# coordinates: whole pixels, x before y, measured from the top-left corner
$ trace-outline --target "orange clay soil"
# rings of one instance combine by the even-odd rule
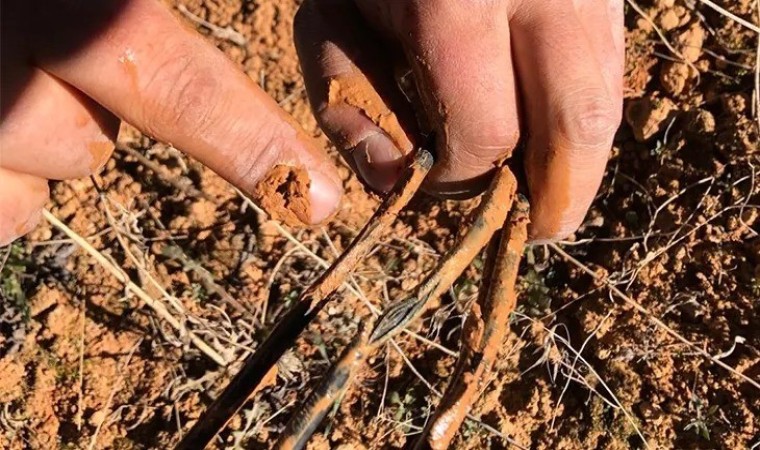
[[[311,223],[311,209],[309,193],[310,181],[307,170],[302,167],[294,167],[283,165],[276,165],[257,185],[254,195],[254,200],[266,211],[271,215],[272,219],[280,221],[291,226],[305,225]]]
[[[396,115],[372,86],[367,78],[362,73],[358,72],[353,74],[336,77],[330,80],[328,90],[328,104],[333,105],[345,104],[357,108],[369,119],[389,136],[397,148],[404,152],[412,146]]]

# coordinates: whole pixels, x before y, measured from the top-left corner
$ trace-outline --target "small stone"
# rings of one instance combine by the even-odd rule
[[[698,110],[693,118],[691,126],[691,131],[696,132],[703,135],[707,134],[711,134],[715,132],[716,124],[714,116],[709,111],[703,110]]]
[[[88,421],[91,426],[96,427],[100,426],[104,421],[106,419],[107,415],[106,411],[102,410],[97,410],[99,411],[95,411],[89,418]]]
[[[690,27],[679,34],[674,41],[676,47],[681,53],[685,60],[692,63],[696,62],[700,58],[705,38],[705,32],[699,22],[694,22]]]

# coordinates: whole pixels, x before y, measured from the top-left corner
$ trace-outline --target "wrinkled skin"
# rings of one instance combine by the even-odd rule
[[[96,172],[107,160],[113,149],[121,118],[147,134],[171,144],[194,157],[243,190],[250,193],[271,168],[279,164],[305,166],[311,178],[311,222],[321,222],[335,210],[342,194],[340,178],[328,158],[270,98],[221,52],[195,32],[182,26],[163,5],[154,0],[73,1],[69,0],[12,0],[2,2],[2,105],[0,131],[0,246],[35,227],[48,196],[47,180],[80,177]]]
[[[579,225],[599,184],[621,110],[623,45],[622,2],[611,0],[542,1],[514,0],[306,0],[296,19],[297,44],[312,105],[323,129],[339,144],[349,162],[373,189],[386,190],[395,178],[402,153],[407,153],[418,133],[418,118],[438,136],[438,161],[426,190],[446,196],[469,196],[483,187],[495,162],[510,154],[522,131],[528,140],[524,157],[532,203],[532,238],[554,239],[572,232]],[[275,103],[218,50],[181,24],[155,0],[114,0],[107,2],[59,0],[11,0],[3,2],[0,46],[2,81],[0,120],[0,246],[34,229],[49,194],[46,180],[87,176],[103,166],[112,152],[121,118],[149,135],[185,151],[245,191],[252,192],[258,182],[277,164],[304,166],[310,175],[311,222],[321,222],[336,210],[342,191],[339,177],[327,158]],[[387,135],[350,105],[328,104],[325,82],[355,70],[357,63],[400,121],[410,139],[388,143]],[[420,95],[412,107],[398,88],[393,75],[407,65]]]
[[[410,152],[418,122],[425,132],[435,131],[437,142],[437,162],[426,189],[446,197],[466,197],[482,191],[495,164],[512,153],[522,133],[525,139],[524,165],[532,205],[531,236],[534,240],[563,238],[578,228],[599,186],[615,132],[621,118],[624,51],[623,0],[305,0],[295,21],[296,42],[312,106],[323,130],[342,148],[345,158],[376,190],[387,190],[395,179],[402,154]],[[383,98],[412,137],[401,147],[361,109],[347,102],[329,101],[330,80],[352,77],[359,72]],[[417,101],[407,102],[394,74],[410,73],[417,91]]]

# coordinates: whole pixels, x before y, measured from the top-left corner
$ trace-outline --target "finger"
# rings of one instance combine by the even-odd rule
[[[624,63],[624,43],[623,2],[616,0],[575,0],[577,14],[586,38],[589,42],[592,52],[599,64],[606,85],[613,99],[618,99],[622,102]]]
[[[37,177],[2,168],[0,168],[0,246],[6,245],[35,228],[41,219],[41,211],[49,196],[47,180]]]
[[[367,28],[352,0],[307,0],[301,5],[294,22],[295,40],[310,102],[319,124],[347,161],[372,188],[381,191],[389,190],[397,178],[403,162],[403,156],[411,151],[414,132],[414,118],[411,108],[396,85],[393,76],[393,64],[382,45],[381,39]]]
[[[366,15],[371,16],[391,14],[390,18],[373,20],[380,27],[390,27],[403,47],[420,91],[420,96],[429,122],[436,132],[437,148],[437,162],[429,178],[429,189],[447,196],[469,196],[485,188],[486,174],[491,171],[499,161],[509,156],[519,138],[518,114],[513,71],[511,58],[508,2],[503,0],[480,2],[442,1],[379,2],[375,0],[356,0]]]
[[[317,149],[314,141],[260,89],[219,51],[194,32],[183,27],[159,3],[152,0],[128,0],[117,2],[70,2],[65,0],[45,1],[37,0],[35,29],[48,30],[34,42],[35,53],[44,68],[77,88],[144,132],[183,150],[201,161],[235,185],[269,203],[270,212],[280,214],[283,220],[315,223],[324,220],[336,209],[342,192],[340,179],[326,155]],[[295,191],[282,188],[285,184],[295,187]],[[68,38],[53,40],[49,36],[64,36]]]
[[[119,126],[119,120],[103,108],[76,90],[38,69],[17,66],[22,73],[13,74],[26,78],[22,90],[3,113],[3,119],[0,123],[0,167],[49,179],[61,179],[81,177],[95,172],[103,166],[112,153]]]
[[[556,239],[569,235],[579,226],[600,184],[613,138],[621,115],[621,102],[607,86],[599,62],[602,55],[595,54],[572,4],[562,1],[522,2],[512,20],[513,39],[520,44],[514,50],[525,107],[529,135],[525,158],[525,164],[532,204],[531,213],[531,238],[535,240]],[[611,28],[605,24],[596,26],[600,33],[605,33]]]

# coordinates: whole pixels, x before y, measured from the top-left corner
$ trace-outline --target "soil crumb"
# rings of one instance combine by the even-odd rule
[[[278,165],[271,170],[263,180],[258,183],[254,196],[259,205],[274,219],[291,226],[301,226],[309,224],[311,215],[309,195],[310,181],[309,175],[305,168],[282,165]]]
[[[330,105],[344,104],[357,108],[370,120],[389,136],[397,148],[404,152],[411,148],[412,144],[402,127],[396,115],[363,75],[351,75],[333,78],[329,81],[329,88],[328,101]]]

